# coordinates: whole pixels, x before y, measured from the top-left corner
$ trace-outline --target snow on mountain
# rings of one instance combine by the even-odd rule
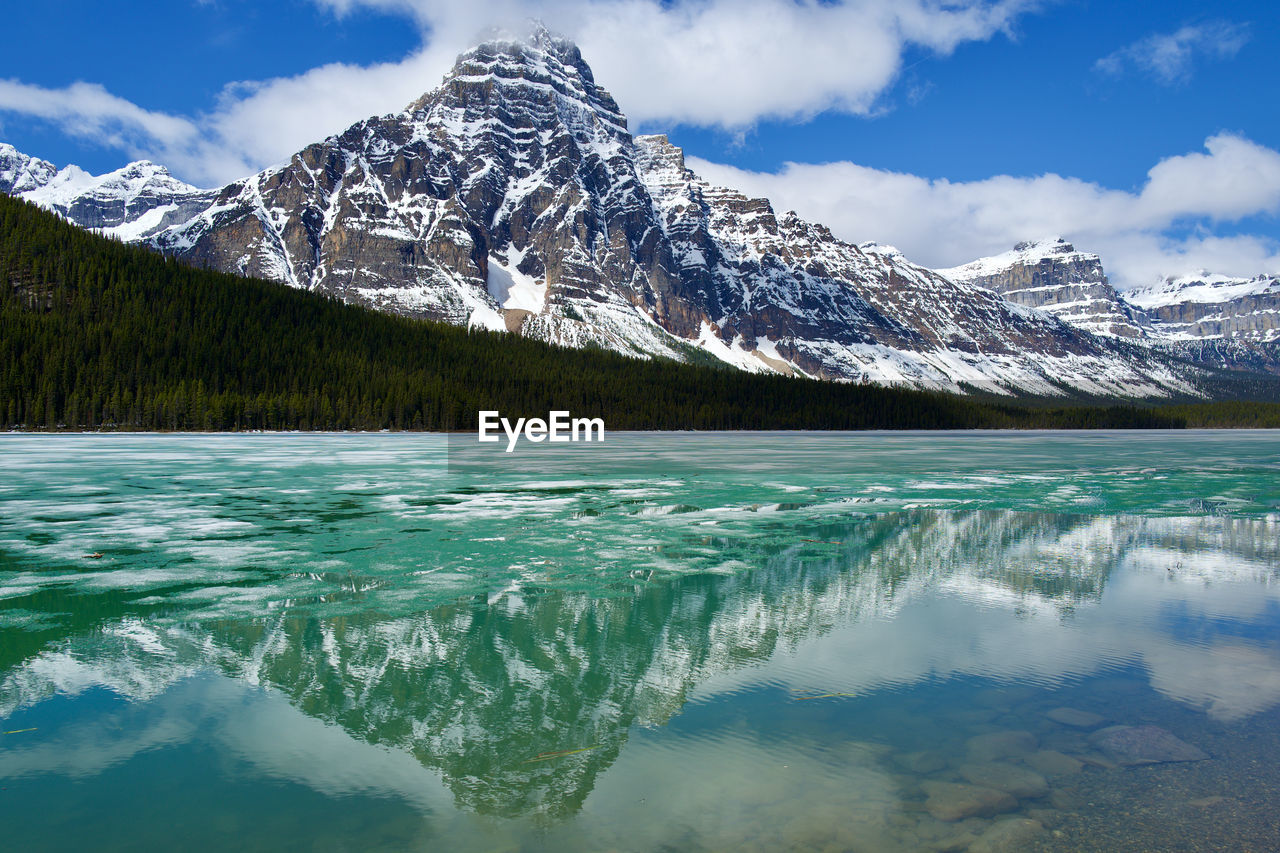
[[[173,178],[165,167],[146,161],[138,161],[104,175],[94,176],[74,165],[57,170],[47,162],[26,157],[7,145],[0,145],[0,189],[54,211],[78,225],[127,241],[140,240],[176,222],[181,222],[208,205],[211,194]]]
[[[1130,291],[1127,295],[1130,302],[1145,309],[1153,309],[1183,303],[1219,304],[1247,297],[1280,294],[1280,277],[1263,275],[1246,279],[1202,272],[1196,275],[1164,278],[1154,286]]]
[[[35,190],[48,184],[57,173],[56,167],[47,161],[32,158],[16,150],[13,146],[6,143],[0,143],[0,192],[12,195],[18,195]]]
[[[1160,327],[1164,335],[1175,341],[1221,340],[1269,344],[1280,342],[1280,276],[1262,275],[1248,279],[1202,273],[1198,275],[1164,279],[1155,286],[1131,292],[1128,296],[1131,302],[1142,307]]]
[[[771,351],[794,371],[825,378],[907,384],[952,390],[968,385],[996,391],[1012,388],[1046,394],[1059,393],[1058,378],[1075,389],[1096,394],[1158,394],[1170,387],[1186,390],[1174,372],[1141,364],[1041,312],[1010,304],[988,289],[954,282],[906,260],[895,248],[869,244],[859,247],[836,239],[826,227],[806,222],[790,212],[779,218],[768,202],[709,184],[684,167],[683,153],[661,135],[635,138],[643,178],[659,210],[687,286],[709,311],[712,329],[732,350],[761,357]]]
[[[1120,294],[1108,284],[1098,255],[1079,252],[1060,238],[1020,244],[1011,251],[938,272],[948,277],[990,287],[1010,300],[1039,307],[1078,327],[1100,335],[1122,336],[1162,354],[1210,367],[1280,373],[1280,279],[1270,274],[1247,279],[1205,273],[1162,280],[1153,286]]]
[[[1145,396],[1193,393],[1193,370],[1082,332],[1062,319],[1079,321],[1079,293],[1102,306],[1111,287],[1082,266],[1056,299],[995,293],[984,280],[956,280],[916,265],[889,247],[843,243],[824,226],[775,212],[769,202],[709,184],[686,168],[682,151],[662,136],[631,137],[626,119],[572,44],[538,28],[528,39],[491,41],[463,54],[442,84],[399,113],[367,119],[294,155],[289,162],[213,191],[195,190],[146,162],[95,179],[69,167],[52,177],[14,152],[5,161],[32,189],[16,191],[72,220],[213,268],[268,278],[395,313],[513,332],[571,346],[599,346],[638,356],[686,359],[699,350],[742,369],[952,390]],[[1126,316],[1089,307],[1084,329],[1124,335]]]
[[[1019,243],[1013,250],[954,268],[938,270],[940,274],[955,281],[991,288],[1011,302],[1048,311],[1068,323],[1097,335],[1126,338],[1142,338],[1148,334],[1141,312],[1135,311],[1108,281],[1098,255],[1078,251],[1062,238]]]

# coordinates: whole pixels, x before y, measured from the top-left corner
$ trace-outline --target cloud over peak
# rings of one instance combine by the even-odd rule
[[[1100,252],[1114,281],[1122,287],[1149,284],[1159,276],[1207,269],[1241,275],[1280,271],[1280,248],[1270,239],[1253,235],[1218,236],[1188,225],[1204,220],[1219,223],[1280,213],[1280,153],[1236,134],[1221,133],[1206,139],[1205,150],[1162,159],[1148,171],[1146,184],[1136,192],[1112,189],[1081,179],[1050,174],[1033,177],[996,176],[971,182],[936,180],[843,162],[814,165],[790,163],[776,173],[751,172],[690,157],[689,166],[709,180],[771,199],[779,209],[794,209],[807,218],[825,223],[841,238],[853,242],[873,240],[894,244],[912,260],[941,269],[1007,250],[1019,240],[1060,234],[1082,250]]]
[[[106,146],[165,163],[185,179],[208,185],[226,182],[282,160],[299,149],[371,115],[397,111],[437,84],[459,54],[495,28],[521,28],[533,16],[577,41],[598,78],[635,122],[671,122],[739,129],[769,118],[804,119],[826,111],[867,114],[899,75],[903,52],[913,46],[945,55],[963,42],[988,39],[1009,29],[1019,15],[1034,7],[1035,0],[671,0],[473,0],[465,4],[424,0],[312,0],[338,17],[365,8],[407,16],[422,34],[422,45],[398,61],[367,65],[332,63],[289,76],[228,84],[212,108],[198,114],[170,115],[145,109],[90,83],[53,90],[12,79],[0,87],[0,109],[49,121],[68,134],[93,138]]]

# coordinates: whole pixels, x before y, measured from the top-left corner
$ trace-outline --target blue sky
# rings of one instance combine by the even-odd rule
[[[0,58],[0,139],[28,154],[101,173],[146,156],[195,184],[214,185],[286,158],[291,152],[368,114],[392,111],[430,87],[485,26],[538,16],[577,39],[602,84],[615,93],[637,131],[667,131],[700,171],[826,222],[847,239],[895,243],[920,262],[942,267],[1005,248],[1015,240],[1063,233],[1083,248],[1102,252],[1114,277],[1129,285],[1202,266],[1239,274],[1280,271],[1280,121],[1273,59],[1280,40],[1280,11],[1265,2],[1190,3],[871,0],[820,3],[797,0],[483,0],[465,4],[417,0],[183,0],[122,4],[52,0],[7,10],[6,50]]]

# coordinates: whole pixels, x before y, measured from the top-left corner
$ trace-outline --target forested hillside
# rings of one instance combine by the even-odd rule
[[[1025,410],[938,394],[742,373],[730,370],[556,347],[506,334],[476,331],[382,314],[269,282],[196,269],[141,248],[126,246],[76,228],[25,202],[0,195],[0,418],[7,427],[35,429],[225,430],[474,429],[479,409],[497,409],[507,416],[544,416],[552,408],[605,419],[608,429],[802,429],[1025,427],[1164,427],[1184,425],[1185,411],[1176,416],[1130,407]]]

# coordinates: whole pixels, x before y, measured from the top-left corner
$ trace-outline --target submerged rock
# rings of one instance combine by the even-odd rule
[[[1075,756],[1084,763],[1091,766],[1106,770],[1117,770],[1121,765],[1099,752],[1082,752]]]
[[[1055,750],[1041,750],[1025,757],[1026,764],[1039,773],[1049,776],[1063,776],[1072,775],[1081,772],[1085,763],[1078,759]]]
[[[943,769],[947,766],[947,759],[939,752],[929,750],[896,755],[894,761],[908,771],[918,774],[931,774]]]
[[[1162,763],[1206,760],[1210,757],[1207,753],[1183,741],[1165,729],[1154,725],[1128,726],[1121,725],[1102,729],[1090,737],[1091,742],[1119,764],[1127,766]]]
[[[989,762],[1012,757],[1018,757],[1035,750],[1038,744],[1036,737],[1030,732],[1017,730],[981,734],[967,740],[967,749],[970,760],[977,762]]]
[[[998,821],[982,834],[968,849],[970,853],[1015,853],[1025,849],[1027,845],[1044,833],[1044,826],[1036,820],[1024,818],[1012,818]]]
[[[1025,810],[1026,815],[1030,818],[1039,822],[1047,829],[1051,829],[1061,824],[1063,820],[1063,813],[1059,810],[1051,808],[1034,808]]]
[[[1073,727],[1089,729],[1095,728],[1105,722],[1105,718],[1095,713],[1066,707],[1060,707],[1047,712],[1046,716],[1050,719],[1061,724]]]
[[[936,853],[963,853],[971,848],[972,844],[976,843],[978,837],[971,832],[965,831],[942,839],[929,845],[927,849]]]
[[[1199,808],[1206,808],[1220,805],[1227,802],[1227,798],[1220,795],[1216,795],[1189,801],[1188,805]]]
[[[926,781],[921,785],[928,797],[925,804],[926,810],[934,817],[940,820],[952,822],[975,816],[989,816],[1009,811],[1017,807],[1017,800],[1006,792],[977,785],[937,781]]]
[[[992,762],[979,764],[965,764],[959,769],[960,774],[972,784],[1003,791],[1019,798],[1037,798],[1045,796],[1050,790],[1045,778],[1035,771],[1003,762]]]

